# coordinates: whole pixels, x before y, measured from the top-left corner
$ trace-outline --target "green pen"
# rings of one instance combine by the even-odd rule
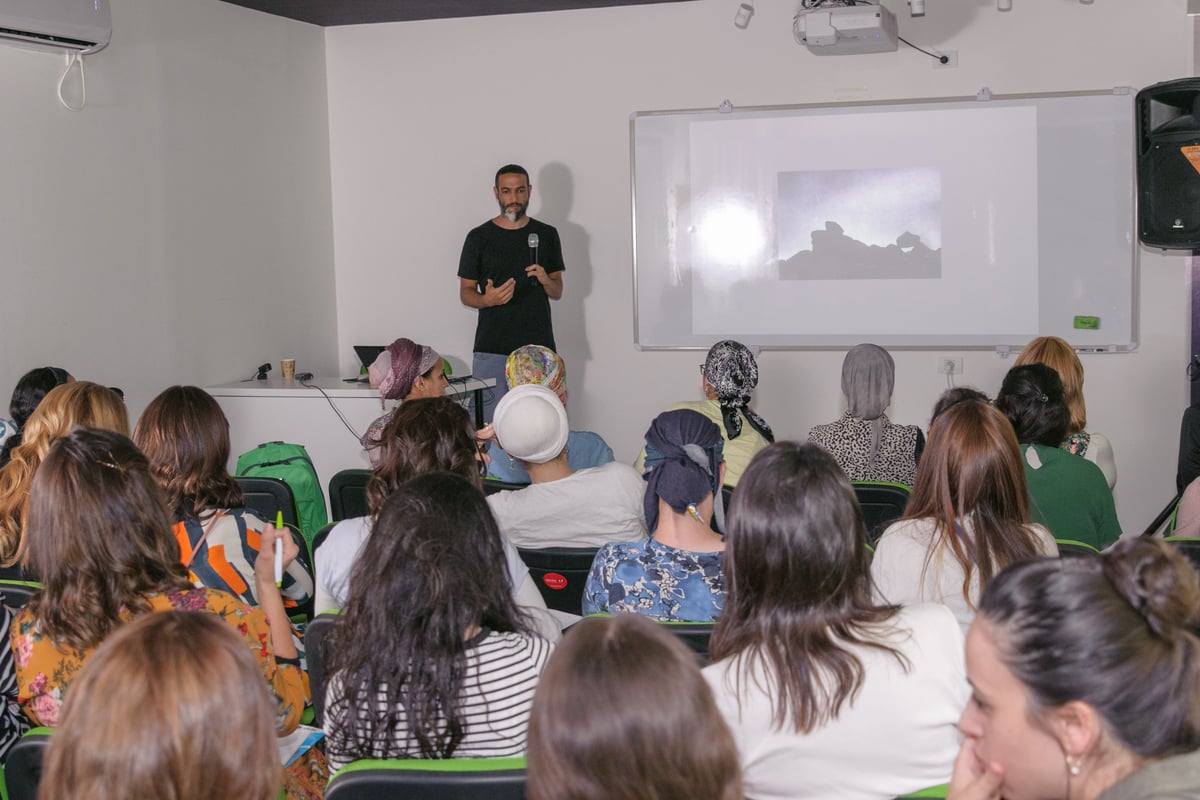
[[[281,538],[276,538],[274,544],[274,573],[275,583],[277,587],[281,587],[283,578],[283,547]],[[278,510],[275,523],[275,527],[282,530],[284,526],[282,510]]]

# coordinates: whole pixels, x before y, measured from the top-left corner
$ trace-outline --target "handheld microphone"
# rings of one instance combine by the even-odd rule
[[[538,253],[539,237],[537,233],[529,233],[527,240],[527,244],[531,251],[531,265],[537,263]],[[530,276],[530,286],[535,286],[539,283],[536,277]]]

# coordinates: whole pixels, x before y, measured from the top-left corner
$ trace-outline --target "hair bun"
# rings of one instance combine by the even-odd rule
[[[1162,540],[1139,537],[1121,541],[1101,557],[1105,575],[1136,612],[1145,618],[1149,627],[1159,637],[1173,640],[1181,631],[1191,631],[1200,626],[1200,579],[1189,561],[1172,546]]]

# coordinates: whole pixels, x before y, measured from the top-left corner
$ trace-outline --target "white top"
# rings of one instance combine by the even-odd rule
[[[1110,442],[1104,435],[1091,431],[1087,431],[1090,439],[1087,449],[1084,454],[1085,459],[1094,463],[1100,468],[1104,475],[1110,490],[1114,488],[1117,480],[1117,469],[1113,450]]]
[[[525,755],[528,720],[536,684],[551,654],[553,646],[543,639],[510,632],[500,633],[485,631],[468,644],[466,669],[459,708],[465,735],[452,755],[456,758],[516,757]],[[342,695],[340,673],[331,677],[328,693],[330,702],[323,726],[328,737],[327,752],[331,773],[357,758],[376,758],[421,757],[419,746],[403,724],[404,708],[396,709],[401,721],[390,747],[367,754],[348,752],[349,743],[343,733],[348,710]],[[384,704],[386,696],[381,696],[380,705]]]
[[[853,648],[865,669],[864,681],[853,703],[847,702],[836,719],[806,734],[773,727],[769,689],[775,681],[761,670],[740,682],[740,703],[731,674],[740,656],[722,661],[703,669],[722,714],[731,729],[740,754],[747,798],[754,800],[797,800],[801,799],[882,800],[948,782],[961,739],[955,727],[969,696],[963,657],[964,639],[950,612],[940,605],[924,604],[902,608],[889,627],[888,640],[909,661],[907,672],[892,654],[870,648]]]
[[[880,602],[903,605],[918,603],[937,603],[947,606],[956,618],[964,634],[974,618],[980,592],[978,573],[973,574],[969,590],[971,604],[963,596],[963,570],[948,551],[943,551],[926,566],[926,558],[931,546],[935,529],[934,519],[928,519],[904,520],[891,524],[878,541],[871,567],[876,597]],[[1048,530],[1040,525],[1030,524],[1028,528],[1037,538],[1040,555],[1057,556],[1057,544]],[[970,523],[963,526],[970,536]]]
[[[578,471],[567,477],[544,483],[536,483],[519,490],[498,492],[488,497],[488,502],[503,533],[516,547],[531,548],[562,547],[600,547],[611,542],[626,542],[644,539],[647,535],[643,506],[646,482],[630,465],[612,462],[598,467]]]
[[[314,613],[318,614],[338,611],[344,608],[348,595],[350,575],[370,532],[370,517],[357,517],[344,520],[335,526],[314,555],[316,592],[314,600]],[[557,641],[561,636],[561,626],[547,608],[515,546],[502,536],[508,574],[517,606],[529,614],[536,632],[550,641]]]

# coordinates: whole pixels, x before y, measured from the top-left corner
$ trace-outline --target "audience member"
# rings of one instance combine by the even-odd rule
[[[946,411],[959,404],[974,401],[990,404],[992,400],[984,393],[971,387],[954,387],[943,392],[934,405],[930,422],[930,427]]]
[[[1084,373],[1082,364],[1075,351],[1066,341],[1058,337],[1036,337],[1022,349],[1015,361],[1014,366],[1041,363],[1055,370],[1063,384],[1065,401],[1069,412],[1069,420],[1066,439],[1060,446],[1069,453],[1082,456],[1098,466],[1104,475],[1110,490],[1114,487],[1117,479],[1117,470],[1112,448],[1108,439],[1100,433],[1086,430],[1087,422],[1086,406],[1083,394]]]
[[[418,344],[407,338],[399,338],[384,349],[368,369],[369,386],[379,389],[382,406],[389,400],[409,401],[414,399],[441,397],[448,386],[443,359],[430,347]],[[373,422],[360,440],[370,459],[373,467],[377,464],[379,456],[378,450],[384,428],[393,412],[388,411]]]
[[[924,445],[924,438],[920,428],[914,425],[896,425],[884,414],[891,401],[895,379],[894,359],[884,348],[873,344],[861,344],[852,348],[845,357],[842,370],[841,387],[848,403],[847,411],[837,421],[811,428],[808,439],[831,453],[851,481],[875,481],[894,482],[910,486],[914,483],[916,466]]]
[[[660,413],[646,433],[646,487],[643,504],[650,539],[629,543],[610,543],[601,548],[595,558],[584,590],[583,613],[638,613],[664,620],[712,621],[717,618],[725,599],[725,581],[722,565],[724,545],[721,534],[712,530],[713,519],[719,532],[724,530],[722,487],[725,471],[722,452],[724,440],[717,425],[693,410],[679,410]]]
[[[173,533],[179,546],[181,559],[195,584],[233,593],[247,605],[258,606],[253,572],[266,522],[246,507],[242,490],[226,469],[230,456],[229,424],[219,404],[201,388],[175,385],[161,392],[145,409],[134,430],[133,440],[147,457],[174,521]],[[282,591],[285,607],[293,608],[310,600],[313,590],[312,576],[299,560],[291,562],[283,578]]]
[[[316,614],[346,608],[351,573],[369,536],[373,522],[389,495],[405,482],[419,475],[434,471],[448,471],[467,478],[478,488],[487,463],[478,448],[468,412],[448,397],[413,399],[398,406],[384,429],[379,448],[379,460],[366,489],[369,515],[338,522],[316,553]],[[530,614],[539,634],[556,641],[561,633],[515,547],[505,539],[501,540],[515,602]]]
[[[63,702],[84,665],[108,636],[137,617],[154,612],[177,610],[213,614],[238,631],[278,699],[278,733],[290,733],[299,722],[308,695],[286,612],[273,580],[273,540],[282,539],[285,565],[295,558],[298,549],[284,530],[264,528],[264,545],[254,565],[259,608],[250,607],[223,591],[192,587],[183,568],[160,493],[145,456],[123,434],[79,427],[53,444],[33,479],[28,518],[29,561],[44,586],[16,616],[12,635],[21,708],[36,724],[57,726]],[[324,759],[317,750],[289,766],[285,779],[289,798],[319,797],[327,775]],[[137,725],[139,716],[151,710],[134,708],[127,711],[124,724]]]
[[[0,579],[29,578],[28,543],[25,530],[30,488],[39,465],[53,443],[76,426],[110,430],[125,435],[130,431],[125,403],[111,390],[91,382],[77,381],[58,386],[50,391],[32,413],[23,430],[23,442],[12,451],[12,458],[0,471],[0,565]]]
[[[1028,492],[1017,440],[1007,419],[998,410],[979,400],[967,400],[951,406],[933,421],[927,446],[917,469],[916,480],[904,517],[887,528],[877,544],[870,569],[879,601],[904,605],[925,601],[949,606],[965,634],[975,614],[981,587],[1005,566],[1034,557],[1058,555],[1054,539],[1044,527],[1029,524]]]
[[[276,800],[282,787],[272,699],[244,640],[212,615],[174,611],[148,615],[113,633],[96,651],[73,684],[48,751],[38,796],[60,800],[138,800],[169,797],[173,800],[210,800],[217,798]],[[237,734],[236,746],[231,746],[230,734]]]
[[[1200,401],[1186,408],[1181,420],[1181,426],[1176,479],[1178,493],[1182,494],[1186,488],[1200,476]]]
[[[759,377],[758,367],[753,353],[745,345],[733,340],[723,340],[713,345],[700,368],[704,400],[679,402],[670,407],[667,411],[690,410],[702,415],[717,425],[723,438],[726,469],[725,485],[736,486],[742,473],[755,454],[775,440],[772,430],[765,420],[750,408],[751,393],[757,385]],[[647,452],[643,450],[635,464],[635,469],[643,470]]]
[[[1058,539],[1081,541],[1099,549],[1110,546],[1121,534],[1112,494],[1099,467],[1085,459],[1075,458],[1058,446],[1065,438],[1069,414],[1061,381],[1054,369],[1042,364],[1031,364],[1012,368],[1007,374],[995,402],[996,406],[1011,422],[1019,442],[1031,501],[1031,515],[1034,521],[1044,525]]]
[[[532,384],[544,386],[555,393],[565,409],[567,402],[565,365],[561,357],[551,349],[540,345],[527,345],[512,352],[506,361],[506,382],[509,390],[522,385]],[[613,452],[604,439],[594,432],[570,430],[568,434],[566,449],[567,466],[574,472],[608,464],[614,460]],[[530,476],[519,461],[493,440],[489,446],[488,454],[491,460],[487,477],[509,483],[522,484],[530,483]]]
[[[901,608],[875,604],[871,594],[865,526],[851,486],[831,455],[816,445],[782,442],[765,449],[750,465],[734,496],[730,513],[727,564],[729,596],[710,643],[714,663],[703,670],[740,751],[747,797],[760,798],[887,798],[946,782],[959,744],[954,724],[968,696],[962,661],[963,637],[950,612],[943,605],[921,604]]]
[[[1194,633],[1200,622],[1200,589],[1192,566],[1163,541],[1139,537],[1121,542],[1097,558],[1031,561],[1011,567],[996,577],[985,589],[966,643],[966,669],[974,691],[958,725],[964,737],[948,796],[951,800],[1046,798],[1081,800],[1143,800],[1200,797],[1200,645]]]
[[[643,504],[646,483],[630,465],[614,462],[576,472],[569,465],[568,419],[564,408],[555,393],[543,386],[526,384],[510,389],[495,407],[493,422],[496,437],[509,453],[521,461],[533,484],[517,491],[496,492],[487,500],[505,537],[519,547],[598,547],[610,542],[627,542],[646,538]]]
[[[11,420],[0,420],[0,442],[4,443],[0,451],[0,467],[8,463],[11,457],[12,450],[23,442],[21,432],[30,416],[47,393],[55,387],[73,381],[73,377],[63,369],[58,367],[42,367],[31,370],[21,377],[15,387],[10,400],[9,409]]]
[[[743,798],[737,749],[691,652],[664,628],[636,615],[621,615],[614,618],[589,618],[572,627],[545,668],[535,694],[529,728],[528,763],[528,795],[531,800],[633,800],[677,798],[736,800]]]
[[[20,708],[11,640],[12,615],[7,606],[0,602],[0,770],[5,762],[9,751],[12,747],[30,727],[29,721]]]
[[[536,683],[553,646],[532,632],[529,621],[513,601],[501,534],[476,483],[457,475],[436,471],[405,482],[384,502],[352,574],[344,618],[331,635],[329,699],[325,722],[330,763],[335,769],[359,758],[507,757],[524,755],[528,717]]]

